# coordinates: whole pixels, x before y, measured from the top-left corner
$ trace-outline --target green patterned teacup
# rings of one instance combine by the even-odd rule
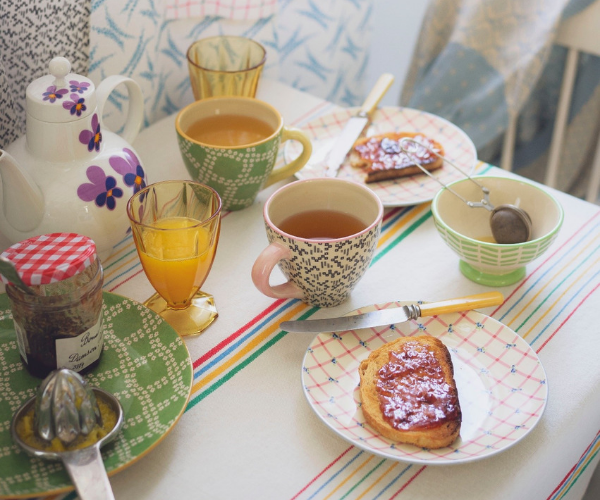
[[[448,189],[441,189],[433,199],[431,208],[436,228],[444,241],[460,258],[459,266],[461,273],[471,280],[484,285],[498,287],[512,284],[524,278],[526,273],[526,265],[543,254],[555,240],[563,221],[563,211],[559,202],[547,191],[530,182],[521,179],[506,177],[476,176],[475,180],[490,190],[490,201],[493,206],[511,204],[520,207],[528,213],[532,221],[532,235],[528,242],[513,244],[499,244],[494,242],[490,226],[490,212],[483,208],[471,208]],[[469,201],[478,202],[483,198],[482,189],[468,179],[462,179],[447,186]]]
[[[221,195],[224,210],[236,210],[251,206],[260,190],[292,175],[302,168],[310,158],[312,147],[309,138],[300,130],[286,127],[280,114],[274,107],[257,99],[242,97],[215,97],[194,102],[181,110],[176,119],[176,127],[180,150],[187,169],[193,180],[209,185]],[[274,170],[280,144],[290,139],[298,140],[304,149],[298,158],[284,166]],[[259,127],[238,130],[238,125],[252,119],[260,120],[268,132],[259,137],[258,131]],[[255,135],[258,137],[252,143],[239,137]],[[235,144],[236,140],[242,140],[243,144]]]

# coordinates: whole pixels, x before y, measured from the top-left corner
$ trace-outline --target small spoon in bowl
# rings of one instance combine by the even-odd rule
[[[490,190],[476,181],[454,163],[443,156],[433,149],[411,138],[406,137],[399,140],[400,149],[406,154],[412,157],[414,164],[430,177],[436,181],[472,208],[484,208],[491,212],[489,223],[495,241],[500,244],[514,244],[526,242],[530,239],[532,231],[532,222],[528,213],[521,208],[511,204],[502,204],[496,207],[489,200]],[[417,148],[422,148],[446,162],[458,170],[483,191],[483,199],[478,202],[469,201],[434,176],[418,162]],[[401,144],[407,141],[412,143],[415,151],[411,151]]]

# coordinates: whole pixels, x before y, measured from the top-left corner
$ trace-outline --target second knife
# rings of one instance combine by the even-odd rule
[[[380,76],[375,85],[366,98],[357,115],[352,117],[346,124],[340,135],[336,140],[326,159],[327,168],[326,173],[326,177],[335,177],[348,152],[359,137],[369,122],[371,114],[394,81],[393,75],[386,73]]]

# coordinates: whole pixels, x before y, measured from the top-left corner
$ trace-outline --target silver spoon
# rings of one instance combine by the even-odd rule
[[[490,217],[490,227],[495,241],[500,244],[513,244],[526,242],[530,239],[532,230],[532,222],[528,213],[519,207],[509,204],[503,204],[496,207],[489,200],[490,190],[476,181],[454,163],[431,148],[411,138],[406,137],[399,140],[400,149],[406,154],[411,156],[416,166],[420,168],[423,172],[436,181],[472,208],[484,208],[491,212]],[[407,149],[402,143],[407,141],[418,147],[425,149],[451,165],[458,170],[483,191],[483,199],[479,202],[469,201],[434,176],[418,162],[418,158],[415,152]]]
[[[4,257],[0,256],[0,273],[6,278],[14,285],[22,291],[28,294],[36,295],[35,291],[23,282],[14,265],[11,261]]]
[[[63,369],[52,372],[42,383],[37,395],[23,404],[14,415],[11,424],[11,433],[15,442],[31,456],[49,460],[62,460],[65,467],[79,495],[82,500],[115,500],[100,452],[101,447],[115,438],[123,423],[123,410],[118,400],[108,392],[96,387],[89,389],[79,374],[70,370]],[[93,428],[90,418],[96,423],[96,398],[100,398],[110,406],[117,416],[116,424],[108,434],[90,446],[78,450],[58,452],[40,450],[25,443],[18,434],[16,429],[18,421],[35,405],[35,426],[40,437],[44,435],[51,438],[58,437],[65,445],[71,442],[80,434],[85,434],[84,430]],[[79,410],[72,405],[70,399],[84,397]],[[49,393],[57,396],[50,398]]]

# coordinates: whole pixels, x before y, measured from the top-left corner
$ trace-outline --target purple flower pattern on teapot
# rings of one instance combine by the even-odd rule
[[[81,116],[82,112],[87,109],[86,105],[84,104],[85,100],[84,98],[79,98],[78,94],[73,93],[70,96],[71,101],[67,101],[63,102],[63,107],[68,110],[69,110],[71,115]]]
[[[79,186],[77,192],[79,198],[87,202],[94,201],[98,207],[102,207],[106,206],[109,210],[113,210],[116,206],[116,198],[120,198],[124,195],[122,189],[116,187],[116,179],[111,176],[107,176],[103,169],[98,166],[93,165],[87,168],[86,174],[91,183],[84,183]]]
[[[106,206],[109,210],[113,210],[116,206],[116,198],[121,198],[123,195],[123,190],[117,186],[116,179],[111,176],[107,176],[103,169],[95,164],[86,169],[86,175],[90,182],[79,185],[77,190],[77,194],[80,199],[87,202],[94,201],[98,207],[102,207]],[[133,189],[133,194],[146,187],[146,178],[145,173],[136,154],[130,148],[123,148],[118,154],[110,156],[109,161],[110,166],[118,173],[122,176],[125,184]]]
[[[57,99],[62,99],[63,97],[68,91],[67,89],[58,89],[58,91],[56,86],[52,85],[52,86],[47,87],[46,92],[42,93],[44,101],[48,101],[53,104]]]
[[[121,174],[126,185],[132,187],[134,194],[146,187],[145,174],[139,160],[133,151],[127,148],[124,148],[121,156],[111,156],[109,160],[110,165],[117,173]]]
[[[91,120],[91,130],[87,129],[82,131],[79,136],[79,140],[82,144],[86,144],[90,152],[94,150],[99,151],[100,149],[100,143],[102,139],[101,129],[97,114],[95,112]]]
[[[82,94],[86,91],[87,91],[90,84],[89,82],[79,82],[75,80],[70,80],[69,83],[71,92],[76,93]]]

